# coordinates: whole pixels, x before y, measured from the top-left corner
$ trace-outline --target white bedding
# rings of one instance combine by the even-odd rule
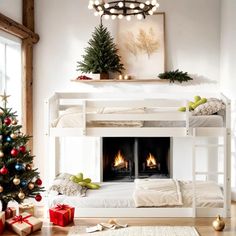
[[[135,121],[129,120],[127,121],[98,121],[88,122],[87,125],[89,127],[185,127],[185,121]],[[82,124],[83,118],[82,113],[80,107],[72,107],[63,112],[57,119],[52,122],[52,127],[63,128],[78,128],[82,127],[83,123]],[[223,117],[219,115],[210,115],[208,116],[190,116],[189,123],[190,127],[222,127],[224,122],[223,121]],[[134,114],[142,114],[149,111],[148,109],[140,108],[135,108],[131,109],[127,108],[104,108],[96,110],[90,110],[86,112],[93,114],[97,113],[104,114],[111,114],[115,113],[117,114],[121,113]],[[155,110],[151,109],[151,113]]]
[[[77,208],[135,208],[135,204],[132,196],[134,191],[134,183],[128,182],[122,183],[106,182],[101,184],[101,188],[98,190],[88,190],[86,197],[58,195],[57,196],[49,194],[49,207],[53,206],[57,204],[68,204]],[[223,207],[223,196],[222,192],[220,188],[216,183],[212,182],[205,182],[199,181],[196,185],[196,203],[197,207]],[[183,203],[182,207],[192,207],[192,183],[189,181],[179,181],[180,185],[180,189],[182,193],[182,199]]]

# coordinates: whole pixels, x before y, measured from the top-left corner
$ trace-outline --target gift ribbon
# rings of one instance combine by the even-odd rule
[[[29,226],[30,224],[31,230],[30,234],[31,233],[33,232],[33,226],[27,219],[31,217],[33,215],[28,214],[30,215],[28,215],[24,217],[21,216],[23,215],[15,216],[12,220],[14,221],[10,223],[11,226],[16,223],[22,223],[20,224],[24,223],[27,223]]]
[[[57,204],[55,208],[57,210],[67,210],[69,214],[69,222],[71,220],[72,216],[72,214],[70,206],[65,204]]]

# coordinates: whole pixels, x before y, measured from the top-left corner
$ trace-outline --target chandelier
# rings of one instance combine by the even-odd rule
[[[153,15],[159,6],[159,3],[155,0],[145,1],[145,2],[141,0],[120,0],[116,1],[116,0],[112,1],[108,0],[89,0],[89,4],[88,7],[89,9],[93,9],[95,10],[94,15],[103,17],[103,15],[105,19],[113,19],[113,20],[117,18],[119,19],[123,19],[124,17],[129,21],[131,20],[132,16],[135,16],[140,20],[144,18],[148,15]]]

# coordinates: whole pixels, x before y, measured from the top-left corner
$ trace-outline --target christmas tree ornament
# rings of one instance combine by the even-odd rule
[[[18,195],[19,199],[23,200],[25,197],[25,195],[23,191],[21,189]]]
[[[42,180],[39,178],[38,178],[35,183],[39,186],[42,185]]]
[[[3,175],[9,174],[8,173],[8,169],[4,166],[0,169],[0,173]]]
[[[13,133],[9,136],[13,139],[16,139],[17,138],[17,134]]]
[[[2,193],[4,189],[0,184],[0,193]]]
[[[4,120],[5,125],[9,126],[11,123],[11,119],[8,117],[7,116]]]
[[[8,136],[4,139],[8,142],[11,142],[12,140],[10,136]]]
[[[25,180],[21,180],[20,183],[21,188],[22,187],[26,187],[27,185],[27,181]]]
[[[0,135],[0,139],[1,141],[3,136],[1,135]]]
[[[214,230],[218,231],[222,231],[223,230],[225,226],[225,223],[221,218],[219,214],[216,219],[216,221],[215,219],[212,223],[212,227],[213,225]]]
[[[20,146],[19,149],[20,152],[25,153],[26,151],[26,147],[24,146]]]
[[[12,120],[12,124],[15,125],[17,125],[17,120],[13,119],[15,120]]]
[[[15,165],[15,169],[18,171],[20,171],[24,170],[24,165],[20,163],[16,163]]]
[[[11,151],[11,155],[15,157],[19,154],[19,151],[15,148],[14,147]]]
[[[25,168],[27,171],[28,171],[32,170],[32,166],[29,164],[27,164]]]
[[[28,185],[28,187],[31,191],[35,186],[34,183],[30,182]]]
[[[1,117],[4,113],[3,110],[0,109],[0,115]]]
[[[18,177],[15,177],[13,180],[14,185],[19,185],[21,181],[20,180]]]
[[[4,157],[4,153],[0,150],[0,158]]]
[[[42,200],[42,196],[39,194],[38,193],[35,197],[35,200],[39,202],[40,201]]]

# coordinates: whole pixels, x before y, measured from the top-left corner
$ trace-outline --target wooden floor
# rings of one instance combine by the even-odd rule
[[[225,220],[226,226],[223,232],[218,232],[214,231],[211,225],[213,218],[121,218],[117,219],[117,221],[131,225],[140,226],[156,226],[160,225],[177,226],[195,226],[201,236],[236,236],[236,202],[233,203],[231,208],[232,210],[232,217]],[[48,219],[45,219],[44,221],[42,230],[34,233],[33,232],[32,236],[60,236],[67,235],[68,231],[69,231],[71,226],[75,225],[86,226],[90,226],[95,225],[100,222],[105,222],[109,219],[103,218],[95,218],[91,219],[85,218],[83,219],[75,219],[73,224],[65,227],[61,227],[55,226],[50,223]],[[4,235],[8,236],[13,235],[17,235],[5,230]],[[40,217],[40,213],[39,214]]]

